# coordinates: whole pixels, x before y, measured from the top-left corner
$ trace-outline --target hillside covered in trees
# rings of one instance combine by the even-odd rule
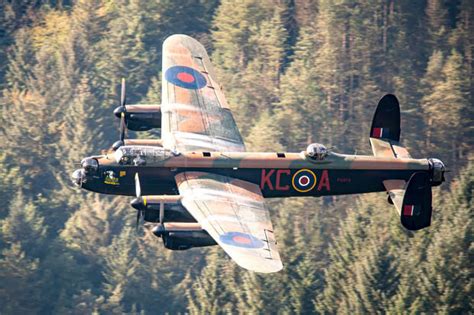
[[[416,314],[421,313],[473,313],[473,282],[474,136],[474,2],[470,0],[239,0],[161,0],[5,0],[0,2],[0,170],[0,314],[99,314],[226,313],[360,313]],[[271,275],[252,274],[238,267],[217,247],[177,252],[166,250],[160,240],[145,230],[135,234],[134,223],[135,210],[129,207],[129,198],[101,196],[74,188],[69,179],[81,158],[108,148],[118,137],[118,122],[111,112],[118,104],[120,78],[126,77],[128,103],[160,103],[161,47],[164,38],[175,33],[189,34],[202,42],[208,50],[249,151],[301,151],[311,142],[321,142],[337,152],[371,154],[368,137],[372,114],[379,99],[388,92],[398,95],[402,110],[402,141],[414,157],[439,157],[450,167],[447,183],[434,190],[432,227],[414,233],[403,229],[384,193],[341,197],[268,200],[285,270]],[[131,137],[160,137],[157,132],[139,133]]]

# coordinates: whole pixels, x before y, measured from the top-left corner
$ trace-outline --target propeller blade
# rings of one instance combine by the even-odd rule
[[[122,78],[121,85],[121,94],[120,105],[123,107],[125,107],[126,101],[126,91],[125,82],[125,78]]]
[[[125,112],[123,112],[121,113],[120,130],[120,141],[122,142],[122,146],[123,145],[125,137],[126,126],[125,125]]]
[[[124,143],[126,128],[125,114],[126,110],[126,89],[125,80],[126,79],[122,78],[121,85],[120,107],[113,112],[117,115],[119,112],[120,114],[120,141],[115,143],[113,147],[114,150],[118,149],[118,147],[122,146]]]
[[[138,232],[140,218],[141,216],[141,211],[139,210],[137,211],[136,224],[136,229]]]
[[[162,203],[164,202],[160,203],[160,206],[159,221],[162,226],[164,219],[164,203]]]
[[[132,205],[135,209],[134,203],[141,202],[141,187],[138,173],[136,173],[135,176],[135,190],[137,199],[135,199],[132,201]],[[138,208],[137,211],[136,224],[136,228],[138,232],[139,225],[141,216],[143,215],[143,212],[141,208]]]
[[[135,176],[135,183],[136,197],[139,198],[141,197],[141,189],[139,177],[138,173],[136,173]]]

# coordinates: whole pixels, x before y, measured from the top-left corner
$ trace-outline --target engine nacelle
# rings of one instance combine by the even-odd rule
[[[115,108],[114,113],[117,118],[121,118],[122,113],[126,114],[125,115],[125,122],[128,129],[135,131],[146,131],[155,128],[161,128],[161,105],[126,105],[124,110],[122,106]]]
[[[145,196],[132,200],[131,205],[136,209],[144,212],[144,220],[147,222],[152,222],[156,223],[159,222],[161,204],[163,204],[164,216],[163,222],[197,222],[181,203],[181,196],[153,195]]]
[[[155,226],[152,231],[156,236],[162,238],[165,248],[173,250],[184,250],[196,247],[201,247],[217,245],[213,238],[204,230],[201,227],[198,223],[189,223],[176,222],[172,223],[165,223],[162,225]]]

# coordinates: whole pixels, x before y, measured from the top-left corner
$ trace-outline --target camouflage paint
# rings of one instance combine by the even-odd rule
[[[398,159],[367,156],[342,155],[332,153],[324,161],[313,161],[301,153],[285,153],[285,158],[279,158],[276,153],[226,152],[228,153],[212,152],[210,157],[204,157],[202,152],[190,152],[171,157],[153,165],[143,166],[124,166],[117,163],[109,156],[98,157],[99,165],[98,175],[82,186],[87,189],[108,194],[135,195],[134,175],[138,172],[141,178],[143,194],[155,195],[160,194],[178,194],[177,187],[174,178],[177,174],[187,171],[197,171],[226,176],[251,182],[259,186],[264,197],[320,196],[385,191],[384,180],[402,180],[407,181],[413,173],[421,171],[429,172],[429,164],[427,159]],[[315,180],[305,189],[298,187],[297,182],[303,174],[314,174]],[[110,178],[109,171],[114,171],[119,184],[111,185],[104,182]]]

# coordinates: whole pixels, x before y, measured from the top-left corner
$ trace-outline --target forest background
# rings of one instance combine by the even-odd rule
[[[474,2],[469,0],[336,0],[245,0],[237,1],[55,0],[1,0],[0,5],[0,170],[0,314],[10,314],[161,313],[473,313],[472,222],[474,186],[473,146],[474,142],[473,68]],[[284,264],[284,271],[267,276],[241,270],[218,247],[176,252],[165,250],[161,241],[146,230],[136,234],[133,226],[135,211],[129,207],[129,198],[101,196],[74,188],[69,179],[81,158],[108,148],[118,137],[118,122],[111,112],[118,104],[120,78],[126,77],[128,102],[160,103],[161,47],[164,38],[175,33],[186,33],[199,39],[208,49],[227,97],[249,150],[270,151],[301,151],[311,142],[321,142],[337,152],[371,154],[367,134],[376,103],[386,92],[398,95],[402,110],[402,141],[414,157],[440,157],[450,168],[446,184],[434,190],[434,213],[431,227],[414,233],[403,229],[392,206],[387,203],[385,193],[340,197],[270,200],[271,213]],[[129,136],[160,137],[157,131]]]

